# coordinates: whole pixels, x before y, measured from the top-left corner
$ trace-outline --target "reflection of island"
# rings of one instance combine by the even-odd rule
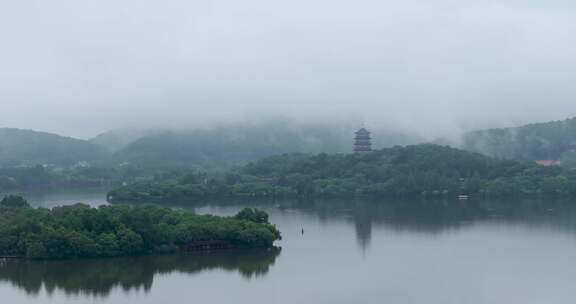
[[[0,281],[7,281],[31,294],[37,294],[44,288],[50,293],[60,290],[68,294],[88,294],[96,296],[107,296],[114,288],[119,287],[126,291],[139,290],[149,291],[152,286],[155,275],[176,272],[192,274],[208,270],[219,269],[229,271],[237,271],[246,279],[266,275],[280,253],[279,247],[267,250],[225,251],[206,254],[182,255],[150,256],[130,258],[117,258],[92,260],[50,261],[46,262],[22,260],[8,260],[0,262]]]

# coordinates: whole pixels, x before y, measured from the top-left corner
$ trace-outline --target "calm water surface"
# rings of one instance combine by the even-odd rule
[[[28,200],[30,204],[36,207],[52,208],[53,207],[63,205],[70,205],[78,203],[83,203],[96,206],[107,204],[106,197],[106,189],[95,189],[93,190],[68,190],[45,192],[15,193],[15,194],[24,196]]]
[[[260,205],[282,232],[281,250],[228,252],[187,256],[170,256],[53,262],[6,261],[0,264],[0,293],[3,303],[159,303],[176,300],[210,303],[429,303],[445,304],[482,303],[572,303],[576,298],[576,202],[414,202],[406,201],[366,202],[318,201],[304,203],[288,202]],[[105,202],[101,193],[80,195],[76,197],[54,195],[30,201],[43,206],[55,206],[60,197],[64,203],[83,201],[97,205]],[[232,215],[245,205],[190,207],[198,213]]]

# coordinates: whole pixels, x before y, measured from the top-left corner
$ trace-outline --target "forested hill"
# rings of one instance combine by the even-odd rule
[[[100,134],[93,138],[89,140],[91,143],[99,145],[106,148],[110,152],[117,152],[123,149],[131,144],[136,141],[147,136],[162,134],[167,131],[160,129],[115,129]]]
[[[23,166],[45,164],[68,165],[74,164],[81,161],[86,161],[91,162],[101,160],[106,156],[106,152],[102,147],[90,143],[86,141],[42,132],[9,128],[0,128],[0,166]]]
[[[509,195],[576,194],[576,178],[570,171],[557,167],[542,167],[530,162],[521,162],[509,160],[501,160],[449,147],[429,144],[402,147],[395,147],[362,154],[340,154],[332,155],[322,154],[314,156],[298,155],[285,155],[273,157],[254,162],[242,169],[242,173],[268,179],[277,179],[280,186],[285,186],[304,194],[338,195],[346,193],[356,193],[376,195],[422,195],[427,196],[467,194],[482,194],[498,196]]]
[[[148,167],[195,167],[204,169],[221,168],[228,168],[234,165],[243,164],[261,158],[279,154],[299,152],[306,153],[328,153],[351,152],[354,128],[324,124],[301,124],[278,122],[271,122],[248,125],[233,125],[215,128],[165,132],[145,136],[129,144],[116,153],[114,157],[115,161],[119,163],[125,162]],[[415,135],[392,130],[375,132],[374,142],[376,147],[382,147],[419,142],[419,138]]]
[[[494,157],[511,159],[528,160],[560,160],[566,153],[576,149],[576,118],[566,119],[568,120],[531,124],[515,128],[510,128],[492,129],[472,132],[465,134],[463,141],[463,148],[467,150],[477,152]]]
[[[239,169],[220,176],[211,176],[195,173],[176,179],[146,184],[136,184],[116,189],[109,194],[112,202],[191,202],[208,198],[225,196],[240,197],[342,197],[358,196],[397,197],[412,196],[454,198],[462,194],[477,196],[530,196],[551,195],[576,196],[576,175],[571,171],[558,167],[543,167],[530,162],[521,162],[510,160],[501,160],[453,148],[429,144],[389,148],[361,154],[286,154],[262,159],[251,163]]]
[[[242,169],[242,173],[262,177],[289,177],[293,175],[305,175],[315,179],[334,178],[346,178],[376,182],[390,182],[394,180],[411,179],[422,181],[431,178],[429,182],[433,183],[443,178],[484,178],[491,179],[500,177],[517,175],[529,169],[538,169],[534,164],[497,159],[449,147],[430,144],[423,144],[403,147],[399,146],[375,151],[368,153],[344,154],[321,154],[313,156],[302,154],[287,154],[263,159],[249,164]]]

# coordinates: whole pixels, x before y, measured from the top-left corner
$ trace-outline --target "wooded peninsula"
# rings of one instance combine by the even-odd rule
[[[544,167],[528,161],[503,160],[444,146],[425,144],[390,148],[365,153],[343,154],[286,154],[262,159],[221,175],[208,175],[204,173],[188,173],[175,178],[147,183],[137,183],[117,188],[110,192],[108,198],[110,202],[151,202],[160,203],[191,202],[215,198],[231,197],[236,198],[335,198],[365,196],[376,197],[395,197],[452,198],[462,195],[481,197],[513,197],[576,196],[576,174],[570,169],[559,167]]]

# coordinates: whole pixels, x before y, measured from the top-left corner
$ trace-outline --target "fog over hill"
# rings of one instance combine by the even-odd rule
[[[47,133],[28,130],[23,130],[7,128],[0,128],[0,166],[30,166],[42,164],[71,165],[81,161],[101,161],[107,154],[104,148],[86,141]]]
[[[114,161],[121,163],[130,163],[147,166],[169,165],[173,166],[192,165],[204,165],[220,167],[243,163],[263,157],[279,154],[295,152],[314,153],[348,153],[352,152],[353,134],[356,129],[352,126],[333,124],[300,124],[285,120],[244,124],[232,124],[215,128],[206,128],[202,129],[161,131],[139,138],[117,150],[113,157]],[[388,128],[374,131],[374,147],[378,148],[418,143],[425,140],[418,135]]]
[[[391,125],[431,140],[438,137],[455,137],[465,131],[497,127],[511,127],[538,121],[557,120],[576,115],[573,84],[576,68],[574,39],[576,3],[563,0],[539,1],[502,0],[498,1],[443,0],[431,1],[416,0],[392,1],[293,0],[282,3],[262,0],[167,1],[132,0],[120,1],[107,0],[95,1],[56,0],[52,1],[3,1],[0,5],[0,36],[4,38],[0,54],[0,97],[3,115],[0,126],[39,130],[86,139],[111,129],[132,128],[204,128],[230,123],[243,123],[277,115],[284,115],[301,123],[319,122],[367,124],[376,130]]]
[[[15,129],[0,129],[0,166],[30,166],[41,164],[72,165],[84,161],[101,166],[117,166],[121,164],[128,164],[144,167],[192,167],[205,169],[226,168],[273,155],[298,152],[315,154],[322,153],[352,153],[353,133],[359,126],[354,124],[332,123],[302,123],[284,118],[277,118],[273,120],[260,120],[249,123],[232,123],[200,128],[116,129],[101,134],[88,141],[48,133]],[[521,160],[563,159],[568,157],[576,160],[575,118],[565,120],[531,124],[515,128],[477,130],[465,133],[460,137],[445,136],[430,140],[417,132],[410,132],[392,125],[380,128],[367,126],[372,132],[373,149],[378,149],[401,145],[409,145],[429,142],[456,147],[494,157]]]
[[[59,135],[28,130],[12,129],[0,129],[0,166],[31,166],[49,164],[68,166],[84,161],[100,166],[117,166],[121,164],[129,164],[147,167],[195,167],[208,168],[217,167],[222,168],[277,154],[296,152],[313,153],[348,153],[352,151],[352,138],[356,127],[336,124],[300,124],[286,120],[259,121],[251,124],[230,124],[217,127],[193,129],[126,129],[112,130],[97,136],[89,141],[65,137]],[[388,128],[374,131],[374,146],[377,148],[417,143],[423,141],[418,135]]]
[[[146,129],[130,128],[128,129],[117,129],[108,131],[98,135],[95,137],[89,140],[92,143],[106,148],[108,151],[113,153],[123,149],[123,148],[144,137],[162,134],[169,131],[162,129]]]
[[[535,122],[554,121],[576,116],[573,81],[576,77],[575,2],[562,0],[540,1],[501,0],[497,1],[414,0],[396,1],[295,0],[286,2],[217,0],[205,2],[179,0],[153,1],[146,0],[98,1],[55,0],[51,1],[5,1],[0,4],[0,35],[4,41],[0,50],[0,95],[2,116],[0,127],[38,130],[86,140],[105,148],[105,156],[115,164],[122,162],[154,163],[158,160],[193,162],[236,161],[285,152],[349,152],[351,132],[363,125],[373,131],[375,147],[426,142],[447,143],[496,156],[482,144],[463,145],[462,135],[475,130],[516,127]],[[10,152],[28,162],[63,161],[49,157],[45,159]],[[285,127],[265,127],[276,120],[291,122]],[[82,141],[89,153],[100,154],[101,150]],[[541,143],[554,146],[555,141],[543,138]],[[258,136],[258,125],[268,129]],[[93,154],[81,158],[94,159]]]
[[[465,149],[500,158],[528,160],[558,160],[576,152],[576,118],[570,118],[570,119],[540,123],[535,123],[513,128],[505,128],[482,130],[471,132],[464,135],[462,146]]]

